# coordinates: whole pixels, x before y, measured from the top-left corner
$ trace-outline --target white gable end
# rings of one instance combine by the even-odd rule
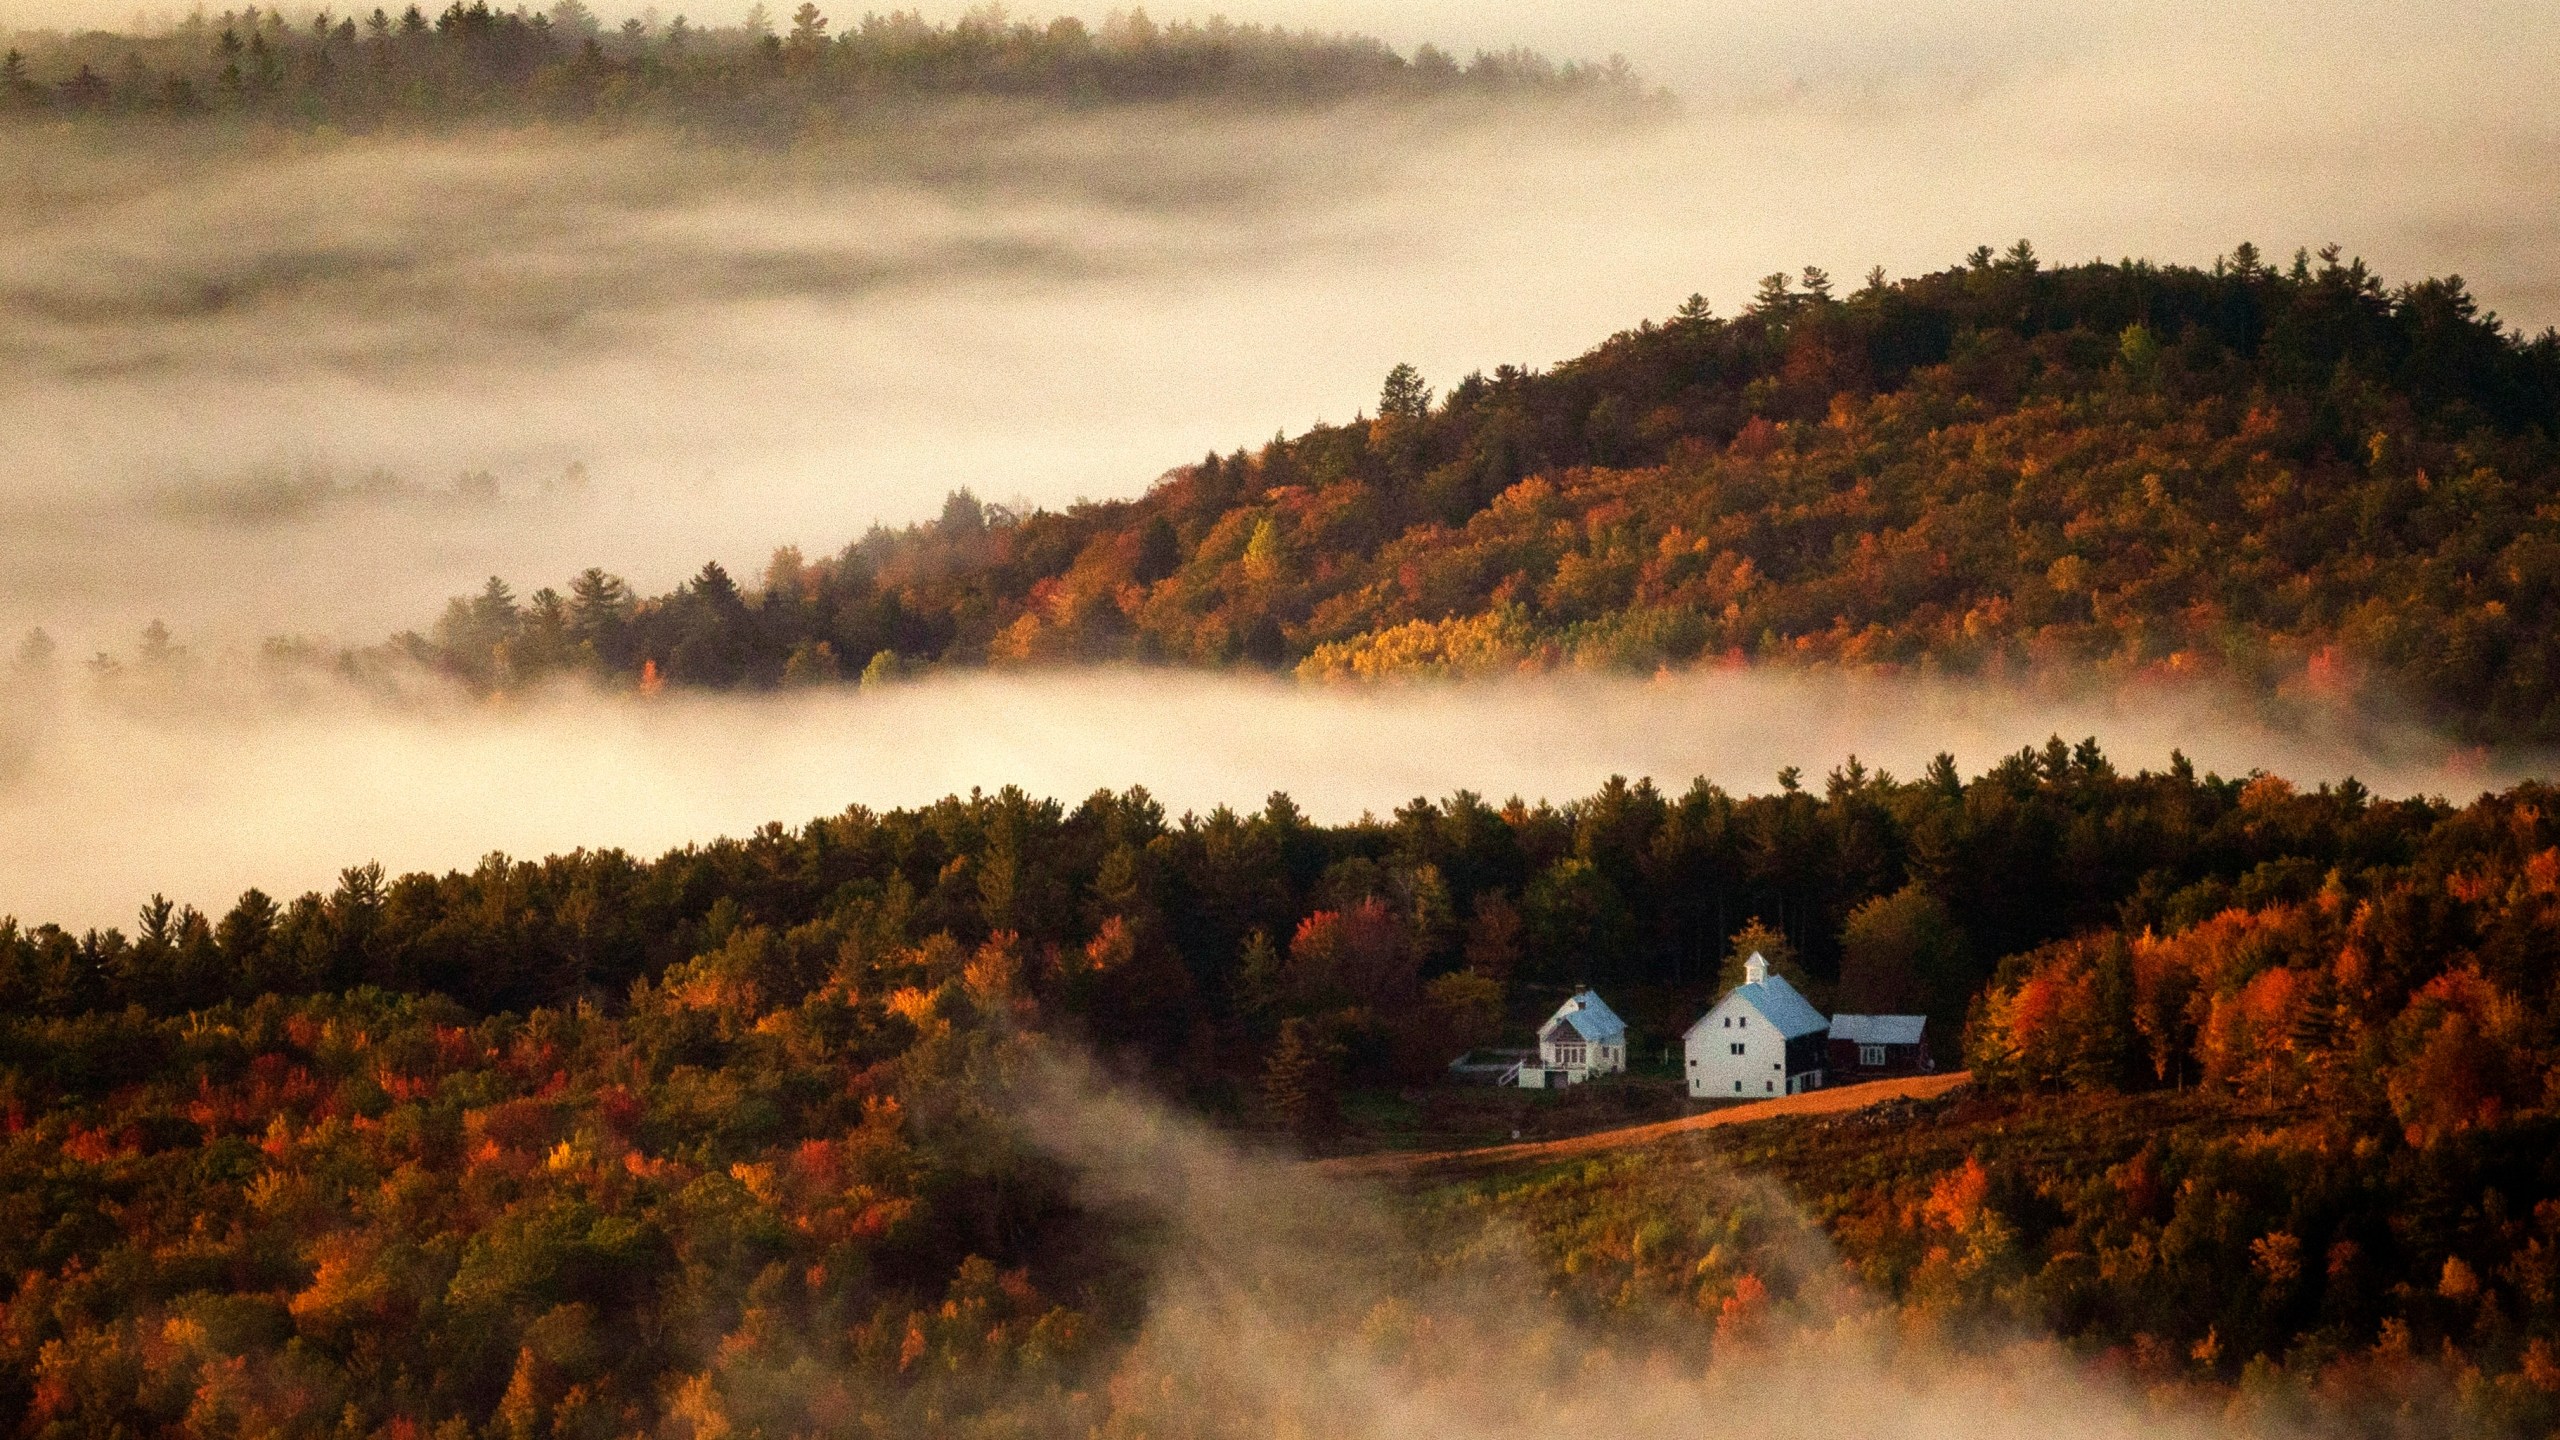
[[[1538,1065],[1541,1084],[1573,1084],[1594,1075],[1620,1072],[1626,1068],[1626,1025],[1595,993],[1586,989],[1571,997],[1540,1027]]]
[[[1792,1063],[1790,1041],[1828,1033],[1828,1021],[1782,977],[1768,974],[1764,963],[1750,967],[1751,981],[1729,992],[1688,1030],[1684,1037],[1684,1075],[1690,1096],[1703,1099],[1761,1099],[1814,1087],[1822,1082],[1822,1043],[1794,1046]]]

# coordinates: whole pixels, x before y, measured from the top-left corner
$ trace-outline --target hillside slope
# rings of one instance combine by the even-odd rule
[[[1720,1342],[1796,1314],[1824,1326],[1843,1278],[1902,1335],[1930,1335],[1992,1350],[2019,1333],[2046,1335],[2156,1399],[2183,1396],[2211,1407],[2214,1434],[2545,1435],[2560,1416],[2551,1280],[2559,1215],[2546,1128],[2519,1124],[2491,1142],[2404,1150],[2355,1138],[2314,1106],[2254,1101],[2203,1088],[2136,1095],[2021,1095],[1972,1085],[1943,1098],[1699,1131],[1646,1147],[1466,1179],[1417,1194],[1423,1225],[1468,1235],[1492,1218],[1522,1233],[1562,1299],[1584,1317],[1639,1333],[1645,1316],[1685,1312],[1714,1318]],[[1808,1224],[1821,1236],[1811,1255],[1790,1234]]]
[[[835,1434],[852,1413],[878,1434],[1198,1433],[1113,1415],[1167,1389],[1137,1334],[1155,1224],[1081,1195],[1015,1099],[1014,1076],[1080,1039],[1159,1095],[1263,1137],[1328,1140],[1343,1091],[1423,1086],[1456,1048],[1522,1034],[1571,983],[1666,1000],[1631,1017],[1695,1015],[1744,946],[1781,955],[1848,1008],[1926,1008],[1965,1034],[1972,1079],[1952,1096],[1682,1130],[1633,1149],[1533,1151],[1525,1168],[1406,1195],[1419,1245],[1525,1257],[1535,1284],[1575,1319],[1698,1358],[1781,1318],[1844,1258],[1892,1320],[1964,1334],[2052,1333],[2156,1383],[2354,1412],[2367,1394],[2407,1403],[2397,1432],[2541,1436],[2560,1415],[2560,1005],[2560,796],[2538,785],[2457,807],[2110,768],[2095,747],[2054,746],[1963,784],[1947,764],[1909,783],[1844,766],[1820,798],[1615,785],[1566,809],[1418,803],[1388,819],[1318,827],[1277,796],[1261,814],[1170,818],[1139,792],[1063,807],[1008,792],[884,814],[859,811],[644,860],[608,851],[393,878],[370,866],[285,905],[253,891],[217,918],[154,898],[132,936],[0,923],[0,1426],[35,1433]]]
[[[1014,515],[958,494],[934,523],[873,532],[830,558],[783,550],[753,587],[712,563],[680,590],[646,601],[599,569],[522,601],[498,579],[386,653],[495,689],[578,668],[631,683],[754,686],[895,674],[919,664],[1158,663],[1291,667],[1315,679],[1576,665],[1638,670],[1699,663],[1816,663],[1968,673],[2050,669],[2222,676],[2261,690],[2414,698],[2436,722],[2486,742],[2560,739],[2560,425],[2560,338],[2522,339],[2479,310],[2457,277],[2392,287],[2333,250],[2272,269],[2245,246],[2207,271],[2134,262],[2047,268],[2024,245],[1939,273],[1836,295],[1825,276],[1775,277],[1737,318],[1713,319],[1702,301],[1550,370],[1468,375],[1439,399],[1405,366],[1383,388],[1378,415],[1175,469],[1141,499]]]

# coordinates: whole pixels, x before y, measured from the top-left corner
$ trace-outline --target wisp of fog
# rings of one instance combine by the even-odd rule
[[[2360,729],[2334,718],[2261,719],[2208,687],[2043,693],[2003,685],[1758,671],[1703,672],[1648,681],[1575,675],[1463,684],[1343,688],[1180,672],[970,673],[891,685],[737,697],[563,692],[502,705],[457,701],[386,705],[327,688],[288,699],[225,691],[211,681],[141,704],[77,684],[0,707],[0,913],[76,926],[129,924],[136,904],[155,890],[200,905],[223,905],[252,884],[279,895],[329,887],[341,867],[376,859],[395,871],[466,866],[490,850],[525,856],[616,845],[644,853],[864,805],[913,805],[1006,783],[1073,802],[1098,788],[1143,785],[1173,812],[1257,808],[1276,790],[1327,822],[1458,791],[1569,801],[1620,773],[1679,789],[1701,776],[1742,794],[1773,790],[1781,766],[1800,767],[1809,787],[1850,755],[1908,777],[1945,749],[1971,774],[2023,746],[2095,734],[2121,768],[2165,767],[2173,749],[2228,775],[2264,768],[2303,784],[2353,775],[2382,792],[2469,795],[2515,774],[2415,734]]]
[[[1107,1388],[1116,1433],[1378,1437],[1612,1435],[1637,1440],[1695,1436],[1706,1426],[1794,1440],[1889,1431],[1899,1436],[2105,1439],[2223,1434],[2212,1419],[2099,1380],[2048,1345],[2022,1337],[1954,1350],[1902,1331],[1845,1279],[1819,1230],[1770,1183],[1713,1168],[1664,1224],[1682,1228],[1742,1203],[1771,1218],[1770,1285],[1791,1298],[1778,1322],[1750,1339],[1673,1312],[1629,1333],[1586,1332],[1550,1297],[1548,1281],[1498,1216],[1483,1217],[1486,1235],[1417,1240],[1380,1197],[1276,1156],[1256,1154],[1062,1056],[1026,1087],[1023,1132],[1072,1166],[1091,1204],[1153,1220],[1152,1304],[1142,1329]]]

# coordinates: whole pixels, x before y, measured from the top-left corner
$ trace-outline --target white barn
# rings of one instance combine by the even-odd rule
[[[1728,992],[1683,1037],[1688,1095],[1701,1099],[1762,1098],[1818,1088],[1824,1083],[1829,1045],[1829,1021],[1783,977],[1771,974],[1765,958],[1756,952],[1747,959],[1745,983]]]
[[[1621,1072],[1626,1066],[1627,1026],[1592,990],[1585,989],[1567,1000],[1539,1029],[1537,1061],[1521,1066],[1517,1083],[1523,1088],[1562,1088],[1598,1075]]]

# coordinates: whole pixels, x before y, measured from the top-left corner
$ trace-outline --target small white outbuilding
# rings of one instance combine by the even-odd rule
[[[1729,992],[1688,1030],[1683,1040],[1688,1095],[1702,1099],[1761,1098],[1819,1088],[1825,1081],[1829,1023],[1784,977],[1772,974],[1764,957],[1756,952],[1747,959],[1745,983]]]
[[[1602,1074],[1625,1070],[1627,1026],[1593,991],[1586,989],[1569,998],[1538,1031],[1538,1054],[1534,1063],[1522,1065],[1517,1082],[1522,1088],[1562,1088]]]

